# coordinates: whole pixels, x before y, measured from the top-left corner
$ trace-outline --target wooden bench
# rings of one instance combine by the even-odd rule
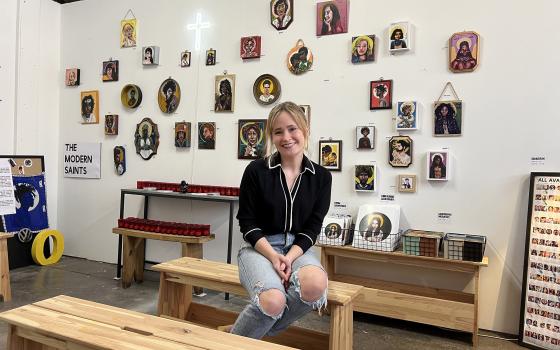
[[[11,294],[10,277],[9,266],[8,249],[7,240],[13,236],[13,234],[4,233],[0,233],[0,295],[4,302],[10,301],[12,297]]]
[[[62,295],[1,313],[0,319],[9,324],[8,341],[7,350],[52,350],[56,349],[79,350],[93,349],[106,350],[110,349],[121,350],[166,350],[189,349],[227,350],[242,349],[252,350],[271,349],[281,350],[290,348],[278,345],[268,344],[261,341],[224,333],[195,325],[144,314]]]
[[[165,315],[214,328],[221,325],[233,324],[239,314],[192,302],[191,289],[193,285],[223,292],[229,292],[246,297],[246,291],[240,284],[237,266],[223,263],[191,258],[181,258],[153,266],[152,268],[161,273],[158,306],[158,315]],[[352,349],[353,337],[353,300],[364,287],[335,281],[329,281],[328,296],[328,304],[331,310],[330,329],[330,334],[328,334],[293,326],[278,336],[265,338],[267,341],[303,349],[322,350],[326,349],[337,350]]]

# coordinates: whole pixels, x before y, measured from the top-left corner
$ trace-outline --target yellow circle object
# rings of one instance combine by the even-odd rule
[[[33,242],[32,247],[32,257],[35,263],[42,266],[49,265],[56,263],[60,260],[64,250],[64,239],[61,233],[57,230],[43,230],[36,236]],[[51,256],[47,259],[44,255],[44,245],[48,237],[53,237],[53,248]]]

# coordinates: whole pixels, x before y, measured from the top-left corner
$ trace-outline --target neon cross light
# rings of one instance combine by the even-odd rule
[[[187,25],[187,30],[194,30],[196,31],[195,44],[195,50],[200,50],[201,35],[201,31],[202,29],[206,29],[210,27],[210,23],[206,22],[202,23],[202,18],[201,20],[202,15],[199,11],[196,16],[196,23]]]

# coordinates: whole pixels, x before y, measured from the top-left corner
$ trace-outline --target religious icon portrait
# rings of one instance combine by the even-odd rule
[[[390,25],[389,32],[390,38],[389,36],[390,46],[389,51],[393,53],[400,51],[406,51],[410,49],[409,34],[409,22],[397,22],[399,23],[394,23]]]
[[[395,124],[397,131],[406,130],[414,130],[418,129],[418,110],[416,101],[398,101],[397,104],[397,114]]]
[[[123,48],[136,47],[136,43],[137,33],[136,29],[137,27],[137,23],[136,19],[127,19],[121,21],[120,45],[122,49]]]
[[[217,64],[216,63],[216,50],[212,49],[210,49],[206,51],[206,65],[208,66]]]
[[[132,84],[126,84],[121,91],[121,102],[125,108],[137,108],[141,104],[142,100],[142,92],[140,88],[136,85]]]
[[[66,69],[65,76],[65,85],[68,86],[79,86],[80,84],[80,69],[76,68],[69,68],[71,69]]]
[[[157,154],[157,150],[159,145],[159,137],[158,126],[149,118],[145,118],[137,125],[134,137],[134,142],[136,149],[136,153],[140,155],[142,159],[149,160],[153,155]]]
[[[126,171],[126,169],[125,148],[122,146],[115,146],[113,151],[114,157],[115,170],[119,176],[124,174]]]
[[[429,151],[427,155],[427,167],[428,173],[427,180],[447,181],[450,176],[450,156],[448,151]]]
[[[348,0],[334,0],[330,1],[317,3],[317,11],[316,32],[317,36],[345,33],[348,31]]]
[[[160,87],[158,91],[158,103],[161,111],[168,114],[172,113],[176,111],[180,102],[181,96],[181,91],[178,83],[173,79],[169,78],[164,80]]]
[[[273,76],[269,74],[263,74],[256,79],[253,88],[253,93],[254,97],[259,104],[265,105],[269,105],[275,102],[280,96],[281,91],[281,87],[279,81]]]
[[[155,46],[146,46],[148,47],[143,47],[142,54],[142,61],[143,65],[158,65],[159,63],[159,47]]]
[[[118,81],[118,73],[119,61],[117,60],[113,60],[111,61],[107,61],[103,62],[103,70],[102,81],[105,82],[114,81]]]
[[[187,148],[191,146],[191,122],[175,122],[175,147],[180,148]]]
[[[198,122],[198,149],[215,149],[216,133],[215,134],[216,128],[216,122]]]
[[[96,89],[95,91],[85,91],[81,92],[81,108],[82,124],[99,124],[99,93]]]
[[[117,115],[112,114],[110,115],[105,115],[105,135],[118,135],[118,124],[119,116]]]
[[[266,143],[265,134],[266,120],[239,120],[238,129],[238,159],[256,159],[264,157]]]
[[[360,35],[362,36],[352,37],[352,49],[351,62],[355,64],[358,63],[370,62],[375,60],[374,52],[375,48],[375,35]]]
[[[434,136],[460,136],[462,132],[461,130],[462,122],[462,101],[458,100],[453,101],[443,101],[435,102],[434,107]]]
[[[259,58],[261,55],[261,36],[250,36],[248,37],[242,37],[240,44],[240,55],[242,59],[246,59]]]
[[[397,186],[397,188],[399,192],[410,193],[416,192],[417,182],[417,180],[416,175],[406,175],[400,174],[402,175],[398,175]]]
[[[376,191],[377,188],[376,183],[376,165],[355,165],[354,187],[355,191],[372,192]]]
[[[321,153],[320,155],[319,164],[329,170],[334,171],[341,171],[342,167],[342,141],[340,140],[332,141],[334,140],[319,140],[319,149]]]
[[[303,40],[299,39],[294,47],[288,52],[287,59],[287,66],[290,71],[294,74],[298,75],[306,72],[311,69],[313,62],[313,55],[309,48],[305,46]]]
[[[370,110],[388,109],[392,109],[392,80],[381,80],[377,81],[370,81]]]
[[[306,118],[306,121],[309,129],[310,129],[310,125],[311,109],[310,105],[299,105],[299,106],[302,110]]]
[[[392,136],[389,141],[389,164],[394,167],[407,167],[412,164],[413,146],[413,140],[408,136]]]
[[[356,149],[362,149],[371,150],[375,148],[375,126],[356,126]]]
[[[449,40],[449,60],[450,70],[453,72],[470,72],[475,70],[479,62],[479,47],[480,37],[475,31],[468,31],[466,32],[461,32],[453,34]]]
[[[372,212],[368,213],[362,213],[362,216],[358,218],[357,225],[359,232],[360,237],[366,241],[371,242],[379,242],[384,240],[388,238],[393,228],[392,220],[384,213],[380,212]]]
[[[214,112],[234,112],[235,86],[235,75],[220,75],[215,77],[215,101]]]
[[[282,30],[287,29],[293,20],[293,0],[271,0],[270,3],[271,19],[271,23],[274,28],[278,30]]]
[[[342,233],[342,228],[340,224],[336,223],[329,223],[324,227],[324,231],[326,238],[331,239],[335,239],[339,238]]]
[[[191,63],[191,52],[189,51],[182,51],[180,57],[180,66],[183,67],[189,67]]]

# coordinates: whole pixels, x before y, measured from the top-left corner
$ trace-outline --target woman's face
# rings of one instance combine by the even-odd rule
[[[333,16],[333,12],[331,7],[330,6],[326,6],[324,10],[324,22],[327,23],[331,23]]]
[[[443,105],[445,106],[442,106],[441,111],[441,115],[445,117],[446,116],[447,116],[449,111],[447,106]]]
[[[147,50],[145,52],[145,57],[146,59],[150,59],[152,56],[152,55],[151,51]]]
[[[123,30],[124,32],[125,37],[129,39],[132,39],[133,29],[131,25],[126,25]]]
[[[283,159],[293,158],[303,154],[306,140],[305,139],[304,131],[299,128],[294,119],[287,111],[282,111],[274,123],[272,130],[272,142],[280,154]]]
[[[249,145],[253,146],[257,144],[258,138],[258,134],[254,128],[250,128],[247,133],[247,140]]]
[[[400,40],[402,37],[402,35],[400,31],[398,29],[396,32],[395,30],[394,36],[395,40]]]
[[[281,2],[277,7],[276,11],[278,16],[283,17],[285,15],[286,11],[286,7],[285,3]]]
[[[372,230],[376,231],[379,227],[379,221],[375,219],[373,221],[372,219],[371,225],[370,225],[372,229]]]
[[[357,53],[359,56],[363,56],[366,55],[368,47],[367,42],[366,40],[361,40],[357,45]]]

